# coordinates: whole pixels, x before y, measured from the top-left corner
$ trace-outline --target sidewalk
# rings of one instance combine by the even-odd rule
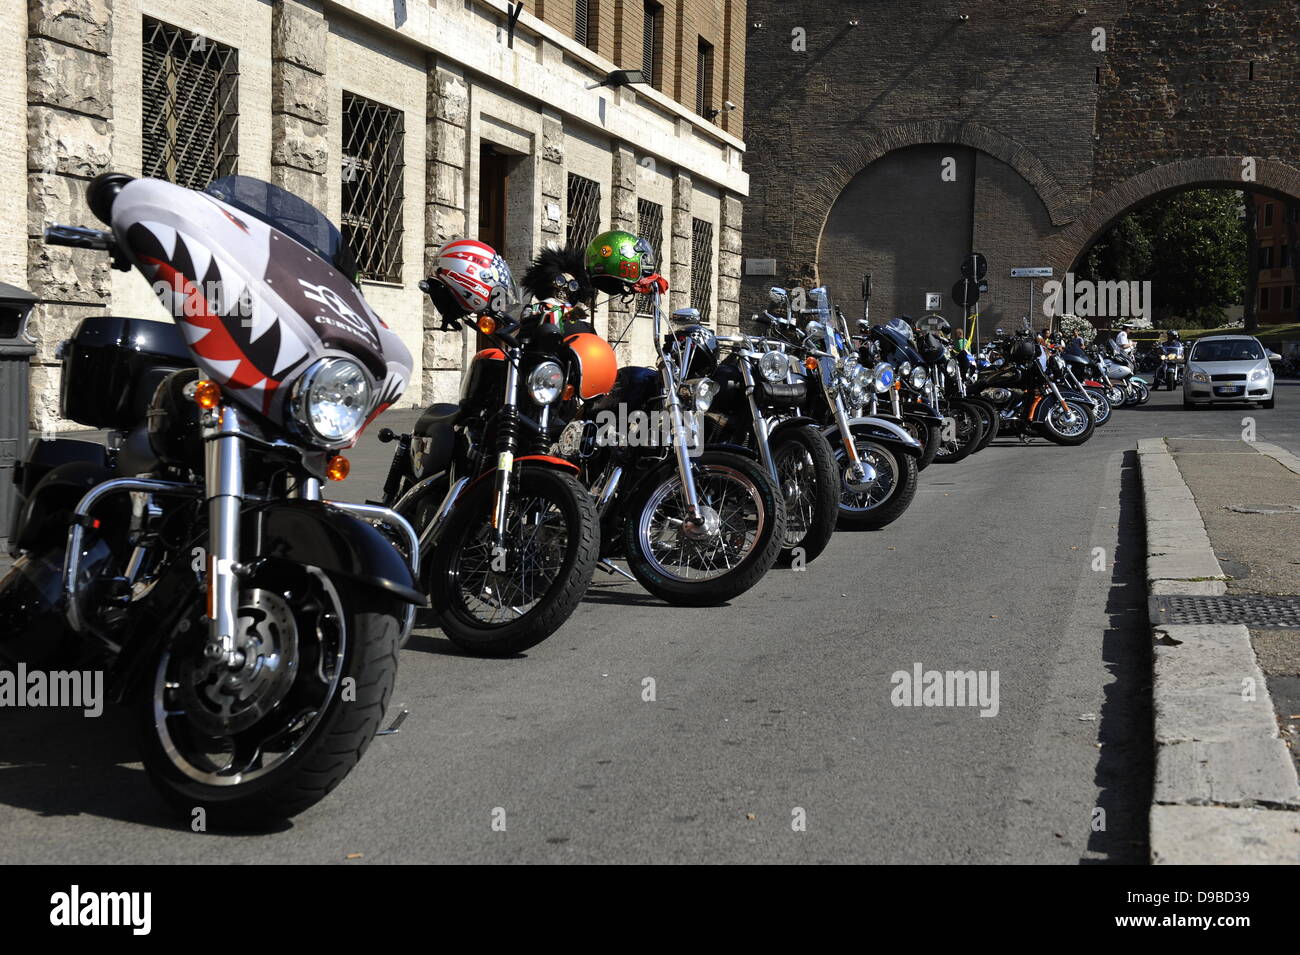
[[[1300,793],[1296,773],[1300,720],[1300,460],[1272,445],[1223,440],[1155,439],[1140,442],[1146,515],[1150,612],[1154,639],[1153,686],[1157,751],[1151,826],[1152,861],[1181,863],[1300,862]]]

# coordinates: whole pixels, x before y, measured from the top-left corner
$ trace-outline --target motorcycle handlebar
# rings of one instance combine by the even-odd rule
[[[46,244],[52,245],[108,251],[113,247],[112,233],[108,231],[83,227],[59,225],[48,226],[44,231],[44,240]]]

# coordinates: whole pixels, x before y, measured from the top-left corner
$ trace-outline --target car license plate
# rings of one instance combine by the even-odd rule
[[[1242,386],[1216,386],[1214,390],[1216,394],[1223,395],[1233,395],[1240,394],[1243,389]]]

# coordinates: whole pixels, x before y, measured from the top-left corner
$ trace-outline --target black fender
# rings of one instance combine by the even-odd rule
[[[410,604],[424,606],[426,601],[407,559],[384,533],[368,522],[323,501],[288,499],[256,504],[246,509],[241,516],[241,552],[250,559],[283,561],[311,567],[352,580]]]
[[[941,424],[944,420],[942,415],[926,402],[919,400],[905,402],[900,405],[904,417],[914,418],[924,421],[928,424]]]
[[[899,425],[880,417],[860,417],[849,419],[848,423],[854,435],[888,447],[915,458],[920,458],[924,452],[924,446]],[[824,435],[834,448],[841,443],[838,426],[833,424],[823,430]]]
[[[47,470],[15,510],[9,550],[15,555],[22,551],[45,551],[66,546],[66,538],[73,509],[85,494],[97,485],[120,476],[105,464],[101,446],[99,460],[93,458],[68,460]],[[94,516],[102,518],[112,514],[115,521],[129,513],[129,499],[124,496],[102,502]],[[115,525],[125,529],[125,523]]]
[[[784,432],[794,429],[811,426],[822,432],[822,426],[816,419],[806,416],[796,416],[779,421],[769,434],[769,442]]]
[[[755,450],[747,446],[728,442],[710,442],[704,446],[704,451],[708,452],[715,451],[733,453],[756,461],[760,460],[759,456]]]

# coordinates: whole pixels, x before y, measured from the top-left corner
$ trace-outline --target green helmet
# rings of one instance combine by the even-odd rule
[[[655,268],[653,251],[647,241],[629,232],[621,230],[610,230],[597,236],[588,244],[585,256],[585,266],[592,285],[601,291],[611,294],[622,294],[628,292],[631,286],[645,276],[652,274]]]

